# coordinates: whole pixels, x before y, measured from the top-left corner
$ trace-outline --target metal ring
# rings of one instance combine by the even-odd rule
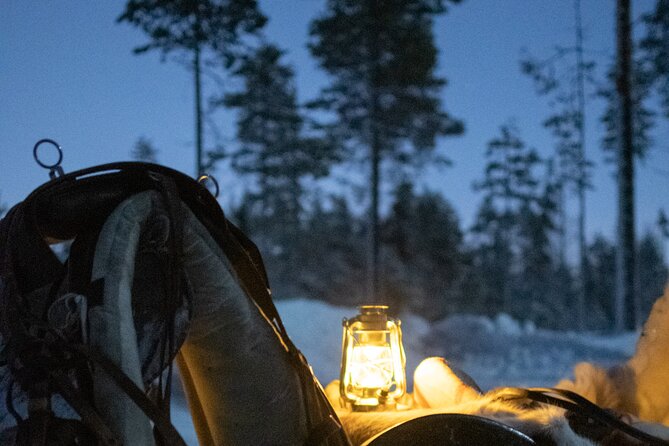
[[[213,193],[214,198],[218,198],[220,191],[219,185],[217,180],[212,176],[208,174],[201,174],[197,180],[197,182],[208,190],[210,189],[206,188],[205,183],[209,180],[214,183],[215,189],[215,193]]]
[[[51,139],[41,139],[34,145],[33,152],[33,156],[36,162],[43,168],[52,170],[56,168],[61,164],[63,157],[63,153],[62,149],[58,143]],[[55,146],[58,152],[58,160],[54,164],[50,165],[44,163],[40,161],[38,154],[38,149],[40,145],[46,143]]]

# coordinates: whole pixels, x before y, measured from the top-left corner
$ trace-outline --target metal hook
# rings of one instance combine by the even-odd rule
[[[218,198],[220,191],[218,181],[212,176],[208,174],[201,174],[197,180],[198,183],[204,187],[211,193],[211,191],[207,188],[205,184],[207,181],[211,181],[214,185],[215,187],[215,191],[212,195],[216,198]]]
[[[51,139],[46,138],[40,140],[34,145],[33,152],[33,156],[38,165],[46,169],[49,169],[49,176],[52,180],[64,175],[64,171],[60,165],[63,159],[63,152],[61,147],[58,143]],[[46,144],[44,143],[53,145],[56,149],[58,153],[58,158],[56,162],[52,164],[47,164],[43,162],[39,159],[38,152],[39,145]]]

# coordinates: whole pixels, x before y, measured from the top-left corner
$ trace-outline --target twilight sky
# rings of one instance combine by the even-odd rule
[[[65,150],[64,170],[69,171],[106,162],[125,160],[138,137],[145,136],[159,149],[159,162],[187,173],[193,173],[193,89],[190,72],[171,58],[162,64],[157,53],[134,57],[132,48],[146,40],[142,32],[114,22],[125,4],[119,0],[95,2],[68,0],[41,2],[2,0],[0,7],[0,202],[14,204],[49,177],[32,161],[32,146],[38,139],[48,137],[57,140]],[[465,228],[470,226],[480,199],[470,185],[482,176],[486,142],[496,135],[500,125],[513,119],[525,141],[545,155],[552,151],[552,140],[540,124],[549,111],[545,98],[536,97],[531,81],[520,73],[517,63],[523,48],[536,56],[547,55],[555,45],[573,44],[573,0],[466,0],[436,20],[434,34],[440,51],[438,72],[449,80],[442,96],[445,109],[465,121],[466,135],[441,139],[437,149],[453,161],[453,166],[439,171],[426,170],[416,177],[420,185],[441,192],[455,207]],[[324,9],[325,0],[260,0],[261,8],[270,19],[265,31],[268,40],[287,50],[286,61],[294,64],[300,100],[312,99],[327,80],[306,49],[309,21]],[[637,230],[654,229],[659,208],[669,209],[669,126],[662,124],[653,133],[656,144],[645,163],[637,164]],[[599,144],[601,103],[593,99],[587,107],[587,155],[595,162],[594,189],[588,195],[588,233],[613,234],[616,218],[616,194],[612,166],[604,165]],[[583,17],[587,50],[603,69],[614,50],[614,0],[583,0]],[[220,168],[217,174],[224,192],[221,202],[224,207],[250,182]],[[215,118],[223,143],[234,144],[234,114],[218,113]],[[635,0],[633,17],[653,6],[654,0]],[[341,168],[326,188],[330,189],[347,180]],[[212,81],[205,86],[205,93],[212,93],[216,87]],[[575,214],[569,216],[573,236]],[[351,181],[360,182],[362,177],[356,174]]]

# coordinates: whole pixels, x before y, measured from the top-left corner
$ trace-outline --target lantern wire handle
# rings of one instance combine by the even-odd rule
[[[211,194],[216,198],[220,197],[219,196],[220,190],[218,181],[211,175],[207,174],[201,174],[196,181],[204,187],[211,192],[211,191],[206,185],[206,183],[210,181],[214,186],[214,192]]]
[[[49,170],[49,176],[52,180],[63,176],[64,172],[61,166],[61,163],[63,159],[63,152],[61,147],[58,143],[51,139],[46,138],[40,140],[34,145],[33,150],[33,157],[39,166]],[[51,164],[47,164],[40,159],[38,151],[39,147],[44,144],[49,144],[55,147],[57,151],[58,157],[55,163]]]

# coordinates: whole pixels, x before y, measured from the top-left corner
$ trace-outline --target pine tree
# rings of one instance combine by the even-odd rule
[[[633,150],[636,157],[641,160],[645,158],[654,141],[650,133],[655,125],[656,114],[646,103],[651,94],[652,78],[641,60],[637,58],[633,64],[632,84],[633,130]],[[615,85],[616,79],[616,69],[614,62],[607,73],[607,85],[599,89],[598,94],[606,103],[604,112],[599,120],[604,124],[605,131],[601,141],[601,146],[607,156],[607,161],[614,165],[618,161],[619,143],[620,107]]]
[[[610,297],[615,294],[616,256],[616,247],[608,240],[601,235],[597,235],[588,250],[590,273],[588,287],[588,295],[592,297],[588,307],[589,314],[590,328],[599,329],[609,329],[614,327],[615,315],[615,308]],[[639,273],[637,284],[637,303],[639,323],[647,317],[653,304],[663,292],[667,279],[667,267],[664,263],[660,241],[652,233],[648,232],[639,241],[636,251],[636,268]]]
[[[365,296],[364,266],[365,262],[363,223],[352,212],[345,197],[331,196],[327,201],[321,197],[314,197],[305,224],[305,229],[301,237],[295,241],[298,247],[301,265],[298,277],[299,288],[305,296],[314,296],[337,305],[359,305]]]
[[[562,326],[567,322],[573,325],[573,321],[565,321],[562,316],[566,309],[567,299],[571,293],[569,276],[564,274],[560,258],[555,259],[552,239],[557,227],[557,202],[556,185],[549,176],[543,186],[537,187],[534,198],[523,202],[517,216],[519,253],[518,260],[520,270],[515,285],[517,290],[516,295],[525,305],[520,314],[515,310],[516,315],[527,317],[540,325],[555,328]]]
[[[657,0],[653,11],[643,17],[643,21],[646,27],[646,33],[640,43],[640,47],[644,64],[652,83],[659,94],[662,102],[662,106],[665,117],[669,118],[669,0]]]
[[[351,158],[366,161],[370,168],[370,290],[372,299],[379,299],[378,290],[380,264],[380,219],[379,215],[380,187],[383,182],[382,169],[384,165],[405,166],[425,158],[417,155],[432,153],[436,136],[462,133],[462,124],[440,109],[439,92],[446,81],[435,76],[437,53],[431,29],[432,17],[445,11],[444,0],[329,0],[326,12],[311,23],[309,48],[322,67],[332,76],[332,84],[323,90],[320,96],[312,105],[333,112],[338,119],[331,124],[332,131],[351,149]]]
[[[630,80],[633,123],[632,143],[634,154],[638,160],[643,160],[654,142],[650,133],[655,125],[658,113],[649,103],[652,99],[654,92],[658,93],[665,116],[669,117],[669,0],[658,0],[654,10],[642,17],[642,22],[645,26],[645,34],[635,47]],[[620,118],[620,105],[616,90],[617,63],[614,59],[607,75],[607,83],[598,93],[606,102],[606,109],[600,120],[605,124],[606,131],[602,141],[602,148],[610,154],[609,161],[614,163],[618,161]]]
[[[209,52],[215,55],[210,61],[222,60],[224,67],[231,68],[247,50],[243,35],[255,33],[265,25],[266,18],[258,9],[256,0],[128,0],[123,13],[117,18],[117,22],[126,22],[144,31],[149,37],[149,42],[134,49],[136,55],[155,49],[160,50],[163,57],[172,52],[183,52],[192,58],[192,66],[194,74],[195,100],[195,142],[196,154],[195,173],[199,176],[203,168],[202,85],[201,77],[203,58]]]
[[[455,286],[459,283],[462,275],[462,249],[463,237],[456,214],[448,202],[439,194],[428,192],[416,195],[410,182],[404,182],[397,187],[391,211],[384,223],[383,232],[384,246],[390,248],[384,255],[384,271],[383,290],[394,308],[407,307],[412,311],[430,319],[437,319],[444,316],[446,312],[458,310],[461,302],[457,302]]]
[[[617,54],[616,87],[619,115],[619,148],[617,160],[618,206],[618,225],[617,250],[615,324],[617,330],[634,329],[637,321],[637,314],[635,290],[636,281],[635,240],[634,164],[634,109],[632,79],[632,52],[631,9],[630,0],[617,0],[616,15]]]
[[[611,296],[615,295],[616,257],[616,247],[611,242],[601,235],[596,235],[588,248],[589,270],[590,268],[587,293],[590,297],[588,307],[590,328],[601,329],[609,329],[613,328],[615,319],[615,310]]]
[[[664,263],[661,241],[656,238],[651,232],[647,232],[640,240],[637,247],[637,269],[638,273],[637,308],[638,326],[647,318],[654,303],[663,293],[668,278],[667,271],[667,267]]]
[[[243,63],[234,74],[243,80],[243,91],[228,94],[216,103],[238,110],[237,135],[241,147],[231,153],[232,167],[240,173],[257,175],[260,187],[257,198],[261,203],[264,212],[275,216],[280,211],[285,212],[292,224],[297,224],[301,211],[301,199],[304,192],[301,180],[308,176],[316,178],[327,175],[330,167],[338,158],[333,146],[323,139],[305,135],[304,120],[298,108],[292,68],[279,61],[284,53],[272,45],[265,45]]]
[[[460,288],[464,294],[478,301],[476,307],[488,313],[506,312],[517,318],[534,320],[539,325],[556,328],[573,327],[573,319],[565,316],[569,299],[573,296],[571,276],[559,257],[555,255],[554,242],[556,232],[558,187],[550,167],[552,163],[541,160],[535,149],[528,147],[519,136],[518,131],[513,125],[503,125],[500,130],[500,135],[489,142],[486,154],[487,161],[483,180],[474,184],[474,188],[484,194],[472,231],[474,247],[468,255],[463,257],[464,263],[471,256],[471,265],[464,264],[465,282],[476,282]]]
[[[473,249],[471,253],[472,261],[468,281],[479,284],[474,294],[478,295],[481,307],[485,314],[492,315],[501,311],[508,311],[511,303],[512,288],[512,279],[514,255],[513,245],[511,239],[510,215],[502,213],[494,207],[492,197],[485,195],[480,206],[472,232],[475,238]]]
[[[484,194],[472,231],[477,246],[474,267],[479,268],[486,281],[486,285],[483,290],[484,299],[492,309],[511,311],[515,305],[512,300],[514,276],[519,273],[518,265],[520,246],[520,237],[527,236],[520,230],[522,219],[527,219],[531,213],[539,211],[541,205],[539,189],[540,185],[535,172],[541,161],[536,150],[527,147],[518,135],[517,129],[512,125],[503,125],[500,130],[501,135],[489,141],[486,153],[487,162],[484,179],[474,185],[474,189]],[[524,225],[528,228],[533,224],[529,221]]]
[[[585,132],[587,87],[592,81],[594,62],[586,59],[584,55],[583,32],[580,0],[575,0],[575,46],[558,47],[555,53],[544,60],[537,60],[530,57],[521,61],[521,70],[533,79],[539,94],[548,96],[554,112],[544,121],[544,127],[550,130],[556,141],[555,153],[559,163],[559,209],[563,216],[566,211],[565,197],[561,194],[565,187],[572,186],[578,202],[578,231],[579,277],[578,327],[584,329],[586,300],[585,289],[587,281],[587,263],[585,227],[586,221],[586,191],[591,188],[591,176],[592,164],[586,157]],[[562,225],[561,243],[566,244],[566,228]],[[566,218],[562,217],[561,221],[566,224]],[[573,56],[573,61],[568,60],[568,56]],[[566,251],[564,245],[560,249]]]
[[[131,153],[132,158],[136,160],[141,161],[155,163],[157,162],[157,155],[158,151],[154,147],[150,140],[144,137],[140,137],[136,142]]]
[[[239,147],[230,153],[232,167],[241,174],[253,175],[258,181],[257,191],[249,197],[253,202],[249,206],[256,209],[255,217],[259,219],[261,231],[254,234],[265,247],[268,254],[277,257],[275,264],[281,266],[277,272],[285,283],[295,280],[299,270],[295,243],[300,233],[305,191],[303,181],[307,178],[317,178],[327,175],[330,167],[337,159],[335,146],[309,132],[298,107],[292,69],[281,61],[282,51],[271,45],[264,45],[242,63],[234,74],[241,79],[243,86],[240,91],[228,94],[216,101],[215,105],[224,105],[238,111],[237,136]]]
[[[632,39],[629,0],[618,0],[617,5],[617,56],[608,73],[609,85],[600,93],[608,102],[602,120],[607,128],[602,143],[603,149],[612,154],[609,158],[616,163],[619,192],[619,227],[618,242],[619,254],[618,285],[616,289],[617,329],[632,328],[639,318],[634,316],[639,297],[635,295],[635,262],[634,197],[634,163],[636,159],[643,159],[653,144],[650,132],[654,125],[657,115],[656,111],[648,104],[652,102],[654,91],[659,94],[665,116],[669,117],[669,17],[669,0],[657,0],[654,11],[642,17],[642,22],[645,26],[645,34],[636,47]]]
[[[540,185],[533,172],[541,161],[536,150],[528,147],[520,137],[517,127],[512,124],[507,124],[500,127],[500,136],[492,139],[488,144],[486,155],[487,163],[485,169],[484,179],[475,185],[475,189],[485,192],[496,209],[501,209],[502,213],[516,214],[521,207],[536,198],[536,189]]]

